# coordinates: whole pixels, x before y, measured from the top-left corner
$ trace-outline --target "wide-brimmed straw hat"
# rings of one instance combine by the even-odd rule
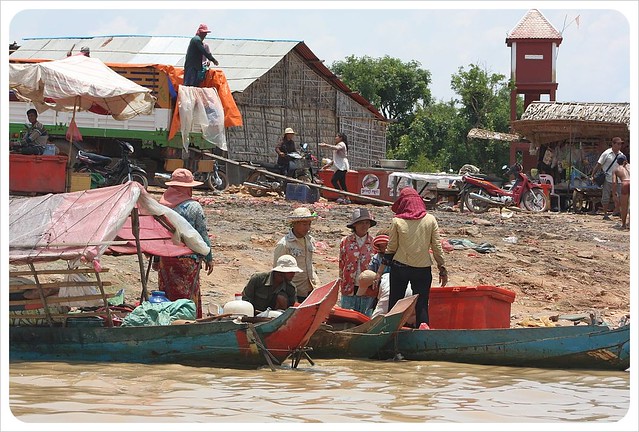
[[[296,133],[291,127],[285,129],[284,134],[296,134]]]
[[[270,271],[274,271],[286,273],[292,272],[299,273],[304,271],[298,267],[296,260],[293,256],[289,255],[282,255],[277,259],[276,266]]]
[[[205,33],[209,33],[211,32],[206,24],[200,24],[196,33],[196,35],[198,34]]]
[[[353,228],[354,224],[360,221],[367,220],[371,222],[370,226],[373,227],[378,224],[370,213],[367,208],[358,208],[353,211],[352,215],[352,219],[351,223],[347,225],[347,228]]]
[[[169,181],[165,183],[168,186],[174,186],[193,187],[202,185],[204,183],[199,181],[195,181],[192,173],[187,169],[183,168],[179,168],[174,170]]]
[[[304,207],[298,207],[292,211],[292,212],[288,217],[288,222],[295,222],[313,220],[318,217],[316,213],[312,213],[308,208]]]

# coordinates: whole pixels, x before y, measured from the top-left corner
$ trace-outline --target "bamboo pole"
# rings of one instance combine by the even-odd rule
[[[69,151],[67,157],[67,170],[65,179],[66,179],[65,191],[70,192],[71,186],[71,178],[72,174],[71,169],[72,154],[73,148],[73,134],[70,134],[69,143]],[[74,103],[72,118],[70,125],[75,122],[76,109],[80,97],[76,96]]]
[[[147,281],[144,268],[143,261],[143,255],[141,249],[140,238],[139,213],[137,207],[134,207],[131,214],[132,222],[132,231],[135,238],[138,260],[142,285],[142,291],[141,295],[140,302],[146,301],[148,297],[147,290]]]
[[[206,156],[214,158],[218,160],[251,170],[256,171],[274,178],[282,179],[292,183],[296,183],[306,185],[313,188],[332,192],[351,197],[357,198],[358,200],[370,202],[374,204],[385,205],[392,205],[393,202],[383,200],[364,195],[348,192],[325,186],[307,182],[290,177],[289,177],[266,170],[261,167],[256,167],[249,164],[243,163],[214,154],[213,153],[203,152]]]
[[[38,286],[38,291],[46,316],[47,321],[49,326],[53,327],[53,322],[47,301],[46,297],[42,288],[39,281],[38,275],[32,262],[28,264],[33,274],[35,281]]]

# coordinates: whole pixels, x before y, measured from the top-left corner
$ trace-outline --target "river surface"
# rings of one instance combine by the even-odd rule
[[[555,423],[580,427],[586,430],[593,425],[599,430],[610,430],[629,421],[625,416],[631,405],[629,372],[578,371],[469,365],[440,362],[331,360],[317,359],[314,367],[303,361],[298,369],[290,369],[290,362],[274,371],[267,368],[244,370],[173,365],[148,365],[111,363],[72,364],[56,362],[11,363],[9,369],[9,406],[16,419],[16,428],[39,431],[47,422],[71,431],[79,423],[136,423],[131,429],[122,424],[110,430],[145,430],[140,423],[161,423],[152,429],[195,430],[187,424],[226,423],[213,428],[220,430],[243,430],[227,423],[266,423],[247,425],[249,430],[309,430],[310,423],[348,423],[347,427],[352,430],[365,422],[406,424],[388,425],[378,430],[440,430],[475,423]],[[556,430],[555,425],[539,424],[540,430]],[[84,424],[78,430],[99,430]],[[365,430],[375,430],[377,425],[369,425]],[[294,424],[293,429],[287,429],[287,423]]]

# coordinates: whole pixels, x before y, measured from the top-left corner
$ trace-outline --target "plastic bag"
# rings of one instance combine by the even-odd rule
[[[91,285],[93,286],[66,286],[59,289],[58,297],[72,297],[101,294],[98,288],[99,287]],[[95,300],[73,301],[62,303],[59,305],[66,305],[72,307],[98,307],[104,304],[102,300],[97,299]],[[66,278],[66,282],[89,282],[91,281],[86,274],[69,274]]]

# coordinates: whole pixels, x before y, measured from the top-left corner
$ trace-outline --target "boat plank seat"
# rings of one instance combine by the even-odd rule
[[[75,269],[66,269],[27,271],[10,271],[10,294],[23,294],[30,291],[36,291],[39,295],[33,299],[28,297],[9,299],[10,311],[9,315],[12,324],[24,322],[37,322],[41,320],[43,324],[53,325],[72,317],[96,317],[106,315],[107,326],[113,326],[112,314],[107,299],[116,297],[116,293],[105,293],[104,287],[112,286],[111,282],[101,280],[100,273],[108,272],[109,269],[102,269],[98,272],[93,269],[79,268]],[[61,296],[49,294],[48,291],[68,287],[96,287],[99,292],[94,294],[83,293],[79,295]],[[44,275],[72,275],[74,274],[82,274],[93,276],[95,280],[78,281],[74,280],[53,281],[49,282],[40,281],[40,277]],[[84,310],[67,313],[71,310],[68,306],[78,302],[94,301],[101,300],[102,304],[101,311],[88,311]],[[33,276],[34,280],[25,278],[25,276]]]

